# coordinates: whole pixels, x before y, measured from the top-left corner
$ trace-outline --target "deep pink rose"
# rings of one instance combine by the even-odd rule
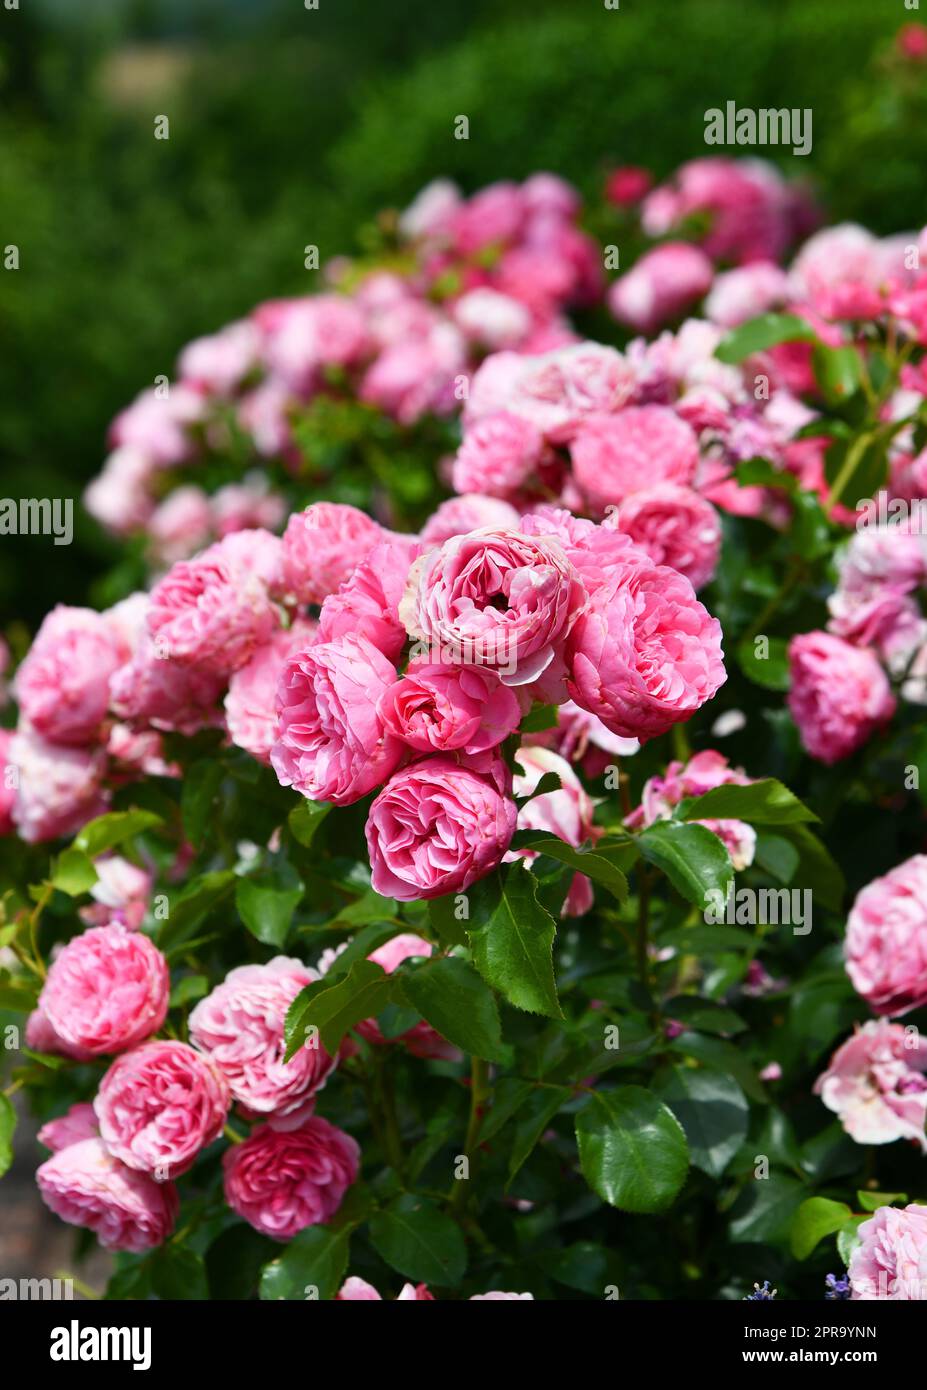
[[[460,1050],[441,1036],[433,1027],[423,1020],[395,1038],[386,1039],[374,1017],[360,1022],[355,1030],[368,1042],[381,1045],[391,1042],[402,1043],[410,1054],[422,1058],[432,1058],[444,1060],[460,1060]],[[370,954],[368,959],[378,965],[388,974],[393,973],[402,962],[412,957],[430,957],[433,952],[432,944],[412,933],[400,933]]]
[[[653,184],[653,176],[647,169],[637,166],[622,166],[610,172],[605,187],[606,200],[620,207],[629,207],[638,203],[649,191]]]
[[[662,483],[689,484],[694,478],[699,458],[697,437],[691,427],[668,408],[660,405],[642,405],[628,408],[613,415],[601,415],[586,421],[572,443],[571,450],[575,480],[594,512],[602,516],[608,507],[621,503],[631,493]]]
[[[93,1104],[86,1102],[80,1102],[71,1106],[66,1114],[46,1122],[40,1129],[37,1136],[39,1142],[54,1153],[70,1145],[100,1135]]]
[[[123,1052],[155,1033],[162,1026],[168,1009],[169,973],[165,957],[145,935],[117,924],[91,928],[67,943],[52,962],[38,1003],[55,1032],[68,1046],[79,1048],[95,1056]]]
[[[690,582],[673,569],[634,559],[624,566],[617,564],[609,569],[607,580],[594,593],[591,607],[578,621],[567,644],[568,688],[573,701],[599,717],[608,729],[623,737],[652,738],[687,719],[716,693],[725,680],[720,625],[696,599]]]
[[[495,668],[506,685],[521,685],[537,679],[554,658],[555,648],[562,643],[586,600],[584,590],[560,543],[555,538],[527,536],[517,531],[488,529],[453,538],[421,558],[412,568],[408,588],[400,610],[409,634],[430,646],[432,658]]]
[[[673,319],[677,319],[710,289],[714,273],[712,262],[704,252],[689,243],[668,242],[645,253],[628,272],[615,281],[608,291],[608,304],[614,317],[640,333],[651,334]]]
[[[518,727],[522,712],[515,696],[492,671],[483,668],[422,663],[412,663],[402,678],[385,691],[380,701],[380,712],[387,731],[418,752],[445,752],[460,749],[472,753],[496,746]]]
[[[852,1300],[871,1301],[883,1300],[914,1301],[927,1301],[927,1205],[910,1204],[901,1210],[886,1206],[878,1208],[872,1216],[858,1227],[859,1242],[851,1256],[848,1270]]]
[[[43,1201],[62,1221],[94,1231],[103,1249],[139,1253],[162,1244],[172,1232],[179,1210],[179,1199],[173,1182],[158,1183],[147,1175],[130,1169],[111,1155],[100,1138],[88,1138],[62,1148],[38,1168],[36,1178]]]
[[[306,797],[345,806],[357,800],[382,783],[396,767],[402,755],[403,745],[386,730],[377,708],[380,698],[395,680],[395,667],[364,637],[346,637],[300,649],[288,658],[277,687],[277,729],[270,760],[282,786],[292,786]]]
[[[269,764],[276,719],[276,693],[278,681],[288,658],[298,648],[311,644],[315,636],[315,624],[299,618],[289,629],[277,631],[269,642],[258,648],[247,664],[232,674],[224,704],[229,735],[234,743],[265,764]]]
[[[822,631],[812,631],[793,638],[789,646],[791,685],[787,704],[800,733],[803,746],[812,757],[829,764],[848,756],[868,741],[876,730],[891,719],[895,711],[896,702],[883,669],[871,651],[853,646],[837,636]]]
[[[184,1042],[169,1040],[148,1042],[127,1052],[112,1064],[100,1083],[94,1106],[101,1136],[110,1152],[129,1167],[149,1174],[159,1181],[176,1178],[190,1167],[200,1151],[221,1135],[230,1103],[229,1088],[219,1069]]]
[[[362,511],[348,505],[320,502],[290,516],[283,538],[283,580],[285,588],[301,602],[320,604],[327,595],[333,593],[383,536],[382,528]]]
[[[234,1211],[261,1233],[280,1241],[288,1240],[307,1227],[328,1222],[337,1211],[348,1187],[356,1180],[361,1150],[352,1138],[323,1119],[312,1116],[300,1129],[283,1132],[261,1124],[244,1142],[231,1146],[223,1156],[225,1198]]]
[[[421,531],[421,542],[426,549],[438,546],[452,537],[485,527],[509,529],[518,525],[518,514],[512,505],[498,498],[474,494],[466,494],[446,500],[438,507]]]
[[[41,736],[56,744],[84,745],[97,740],[109,706],[109,677],[127,658],[129,653],[103,615],[92,610],[58,605],[44,620],[32,646],[16,675],[15,692],[22,718]]]
[[[720,554],[722,535],[718,512],[705,498],[690,488],[664,483],[645,490],[631,492],[623,501],[614,517],[614,523],[650,556],[655,563],[667,565],[685,575],[697,591],[714,576]]]
[[[884,1144],[900,1139],[914,1139],[926,1153],[925,1122],[927,1115],[927,1045],[914,1030],[882,1020],[866,1022],[834,1053],[826,1071],[815,1081],[814,1090],[829,1109],[838,1115],[845,1130],[857,1142],[863,1144]]]
[[[231,970],[223,982],[196,1005],[189,1017],[190,1039],[224,1075],[234,1099],[255,1115],[272,1116],[286,1124],[288,1116],[296,1122],[311,1110],[313,1097],[323,1085],[336,1063],[318,1043],[300,1048],[288,1063],[283,1060],[285,1049],[284,1026],[288,1008],[300,991],[319,976],[299,961],[280,956],[263,965],[244,965]]]
[[[515,829],[516,809],[514,802],[500,792],[492,776],[476,772],[446,756],[424,758],[395,774],[371,805],[366,827],[374,890],[384,895],[406,901],[431,898],[465,889],[499,865]]]
[[[847,970],[854,987],[877,1013],[883,1015],[901,1015],[927,1002],[927,855],[916,855],[870,883],[859,892],[847,920],[845,947]]]
[[[397,662],[406,640],[406,633],[399,616],[399,608],[412,562],[421,547],[415,537],[393,536],[376,543],[336,592],[323,601],[319,618],[319,639],[326,643],[345,636],[365,637],[391,662]]]
[[[505,498],[517,492],[533,473],[541,455],[544,441],[539,429],[527,418],[504,411],[480,421],[467,430],[455,461],[453,472],[453,486],[458,493],[478,493]]]

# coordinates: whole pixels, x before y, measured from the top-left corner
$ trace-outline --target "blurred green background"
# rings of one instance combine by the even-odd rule
[[[813,175],[831,219],[858,218],[882,233],[923,225],[927,126],[924,65],[900,67],[887,56],[900,25],[919,16],[894,0],[625,0],[613,11],[597,0],[321,0],[315,10],[296,0],[22,0],[18,10],[0,9],[0,245],[19,246],[20,270],[0,270],[0,453],[3,496],[77,497],[103,460],[105,428],[115,412],[172,365],[184,342],[245,312],[259,299],[311,289],[302,248],[315,242],[324,258],[357,247],[362,227],[383,206],[404,204],[429,178],[449,174],[470,189],[497,178],[553,168],[594,198],[610,165],[644,163],[662,177],[683,160],[703,153],[704,110],[732,98],[742,105],[811,107],[815,148],[805,161],[783,155],[785,167]],[[75,543],[50,552],[42,539],[0,540],[0,629],[20,619],[32,629],[54,601],[82,602],[119,552],[77,508]],[[470,116],[470,141],[452,138],[455,115]],[[171,140],[154,140],[154,117],[169,115]]]

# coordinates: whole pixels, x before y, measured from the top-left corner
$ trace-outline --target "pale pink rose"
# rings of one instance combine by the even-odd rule
[[[309,799],[330,801],[339,806],[353,803],[382,783],[397,766],[404,746],[387,731],[378,710],[379,699],[396,678],[395,668],[365,637],[347,637],[298,650],[288,658],[277,687],[277,726],[270,760],[282,786],[292,786]]]
[[[658,405],[644,405],[587,420],[572,443],[571,454],[575,479],[593,511],[600,515],[611,505],[621,503],[630,493],[662,483],[690,484],[695,476],[699,458],[697,437],[691,427],[668,408]]]
[[[508,847],[516,824],[516,804],[500,791],[492,775],[480,774],[446,756],[425,758],[395,774],[373,802],[365,827],[375,891],[405,901],[431,898],[465,889],[497,867]]]
[[[468,359],[466,342],[460,330],[448,320],[435,322],[422,336],[411,334],[404,340],[385,347],[364,375],[359,388],[360,399],[379,408],[404,425],[412,424],[428,411],[447,415],[455,406],[454,377],[465,371]]]
[[[94,863],[98,878],[89,891],[94,903],[92,907],[81,909],[82,920],[104,926],[112,921],[136,930],[144,919],[152,886],[152,875],[146,870],[115,854],[108,854],[97,858]]]
[[[493,668],[507,685],[521,685],[537,679],[553,660],[556,647],[563,642],[585,601],[584,590],[558,541],[504,529],[486,529],[449,540],[417,561],[410,574],[409,587],[399,611],[411,636],[422,639],[444,659]]]
[[[531,421],[515,414],[503,411],[479,422],[467,430],[454,464],[453,485],[458,493],[478,492],[497,497],[506,497],[516,492],[531,476],[541,456],[543,441],[541,433]]]
[[[290,390],[301,395],[318,385],[321,371],[326,366],[346,367],[360,362],[370,347],[366,319],[361,309],[348,298],[340,295],[322,294],[284,302],[279,308],[272,330],[268,334],[262,351],[265,364],[273,375],[284,381]]]
[[[217,490],[210,500],[211,522],[213,529],[218,536],[223,537],[237,531],[250,529],[274,531],[281,525],[287,513],[287,508],[283,498],[270,491],[266,475],[249,474],[241,484],[229,484]]]
[[[178,362],[178,373],[183,382],[209,394],[225,397],[231,395],[257,364],[259,345],[259,335],[254,324],[246,319],[228,325],[216,333],[193,340],[183,349]]]
[[[355,1031],[368,1042],[379,1045],[391,1042],[402,1043],[410,1054],[417,1057],[444,1060],[460,1060],[460,1050],[445,1039],[423,1019],[395,1038],[386,1039],[375,1018],[360,1021]],[[400,933],[366,957],[379,966],[388,974],[393,973],[404,961],[413,957],[430,957],[434,951],[430,943],[413,933]]]
[[[860,649],[829,633],[814,631],[793,638],[789,646],[791,686],[788,698],[789,709],[798,727],[805,750],[819,761],[830,764],[848,756],[868,741],[875,731],[892,718],[897,706],[886,676],[876,657],[867,649]]]
[[[160,564],[171,565],[194,554],[211,537],[212,517],[209,498],[202,489],[194,485],[185,485],[174,490],[156,507],[146,526],[154,552]]]
[[[445,752],[457,750],[474,753],[496,746],[518,727],[521,716],[520,706],[513,692],[501,682],[494,672],[481,668],[422,662],[410,664],[405,675],[381,695],[379,710],[387,731],[418,752]]]
[[[233,743],[269,766],[276,719],[276,693],[278,681],[288,658],[295,651],[310,644],[314,640],[316,625],[308,620],[298,619],[290,628],[277,631],[268,643],[258,648],[248,663],[231,676],[224,706],[229,735]]]
[[[263,576],[254,570],[255,555],[247,549],[251,532],[237,532],[212,546],[191,561],[178,561],[152,591],[147,617],[148,632],[163,654],[179,664],[200,666],[226,676],[246,663],[256,649],[269,639],[280,623]]]
[[[593,823],[594,803],[568,762],[556,752],[542,747],[523,745],[516,754],[516,767],[513,783],[513,794],[519,798],[531,796],[531,800],[518,810],[517,829],[551,833],[577,849],[587,841],[595,842],[602,833]],[[572,876],[570,887],[562,910],[562,916],[581,916],[593,906],[593,887],[585,874],[577,873]],[[541,778],[547,773],[555,773],[560,779],[560,788],[532,797]],[[519,851],[506,856],[509,860],[520,856],[531,862],[538,856],[530,851]]]
[[[37,1006],[28,1016],[25,1031],[25,1040],[28,1047],[37,1052],[64,1056],[83,1061],[89,1060],[93,1054],[81,1048],[69,1046],[55,1031],[41,1007]]]
[[[55,1032],[68,1046],[80,1048],[95,1056],[122,1052],[153,1035],[162,1025],[167,1012],[170,982],[166,958],[145,935],[117,924],[91,928],[69,941],[52,962],[38,1002]]]
[[[299,1129],[283,1132],[262,1124],[244,1142],[230,1146],[223,1157],[225,1199],[233,1210],[256,1229],[275,1240],[286,1241],[307,1227],[328,1222],[336,1213],[348,1188],[357,1178],[361,1150],[352,1138],[323,1119],[313,1116]]]
[[[234,1099],[251,1113],[284,1121],[307,1114],[315,1093],[324,1085],[336,1062],[320,1045],[301,1047],[288,1063],[283,1060],[286,1046],[284,1028],[287,1009],[303,988],[319,978],[316,972],[294,959],[279,956],[264,965],[244,965],[231,970],[223,982],[196,1005],[189,1017],[190,1039],[224,1075]]]
[[[452,313],[456,324],[467,337],[492,350],[498,350],[516,346],[531,331],[532,319],[529,310],[515,298],[485,286],[468,291],[453,304]]]
[[[222,1134],[230,1101],[229,1088],[220,1070],[183,1041],[151,1041],[129,1051],[112,1064],[102,1079],[93,1105],[101,1135],[110,1153],[131,1168],[147,1173],[160,1181],[178,1176],[191,1166],[200,1152]]]
[[[126,446],[114,450],[106,459],[102,470],[85,489],[83,501],[88,513],[104,527],[119,535],[128,535],[145,527],[153,510],[154,504],[151,492],[151,479],[158,466],[147,454],[136,448]]]
[[[864,228],[849,222],[825,228],[809,238],[796,257],[790,272],[790,287],[793,298],[810,306],[813,311],[826,319],[875,318],[883,311],[884,259],[879,240]]]
[[[482,1295],[472,1295],[469,1301],[533,1301],[533,1295],[527,1292],[523,1293],[499,1291],[491,1291]]]
[[[696,599],[690,582],[670,568],[636,560],[614,566],[606,582],[594,593],[591,608],[579,618],[567,644],[568,688],[572,700],[599,717],[608,729],[621,736],[649,739],[690,718],[720,687],[725,680],[720,625]]]
[[[381,1295],[373,1286],[356,1276],[347,1278],[335,1297],[337,1301],[382,1301]],[[413,1285],[407,1282],[403,1286],[395,1301],[436,1301],[425,1284]]]
[[[323,600],[319,618],[319,641],[328,642],[344,637],[364,637],[392,663],[398,660],[407,636],[399,614],[399,605],[405,590],[411,565],[421,546],[414,536],[388,535],[374,546],[335,593]]]
[[[630,362],[614,349],[592,342],[582,342],[559,348],[534,358],[506,351],[489,356],[474,375],[464,417],[467,431],[479,420],[505,410],[532,422],[546,438],[559,443],[570,438],[588,415],[619,410],[630,398],[636,387],[635,372]]]
[[[777,1061],[773,1060],[765,1065],[758,1073],[759,1079],[762,1081],[771,1083],[781,1080],[783,1074],[782,1067]]]
[[[910,1204],[901,1210],[886,1206],[880,1208],[858,1227],[859,1243],[851,1255],[848,1271],[851,1287],[851,1299],[863,1301],[891,1300],[904,1301],[927,1301],[927,1205]]]
[[[697,590],[710,581],[716,569],[720,553],[722,536],[718,513],[709,501],[690,488],[666,483],[629,494],[606,524],[614,524],[646,552],[655,563],[667,565],[685,575]]]
[[[789,285],[787,273],[772,261],[759,260],[720,274],[715,279],[706,299],[704,309],[706,317],[725,328],[732,328],[785,303],[788,296]]]
[[[66,1114],[46,1122],[37,1133],[38,1142],[53,1152],[57,1152],[71,1144],[99,1136],[99,1131],[94,1110],[93,1103],[81,1102],[71,1106]]]
[[[383,536],[382,528],[362,511],[347,505],[323,502],[312,505],[302,512],[291,515],[283,536],[284,586],[301,602],[319,604],[343,582]]]
[[[36,1178],[42,1198],[53,1213],[69,1224],[87,1228],[95,1233],[102,1247],[107,1250],[139,1253],[162,1244],[172,1232],[179,1212],[179,1199],[173,1182],[158,1183],[146,1174],[132,1170],[111,1155],[100,1138],[88,1138],[62,1148],[38,1168]]]
[[[441,235],[449,229],[454,214],[461,205],[461,195],[457,185],[448,179],[436,179],[424,187],[405,211],[400,215],[399,226],[402,235],[411,239]]]
[[[710,290],[714,273],[711,261],[699,248],[683,242],[668,242],[645,253],[628,272],[615,281],[609,290],[607,298],[610,311],[619,321],[642,333],[651,334],[668,322],[678,318]]]
[[[15,735],[12,730],[0,729],[0,836],[11,835],[14,831],[13,810],[16,798],[18,778],[18,772],[12,761],[12,748]]]
[[[195,451],[187,428],[202,418],[204,409],[203,396],[184,384],[175,384],[163,392],[158,388],[144,391],[112,421],[109,431],[109,441],[115,447],[130,447],[149,458],[158,467],[170,467],[187,461]]]
[[[603,769],[615,758],[634,756],[640,749],[637,739],[625,739],[611,733],[598,718],[570,700],[557,708],[557,724],[552,728],[527,735],[525,741],[528,746],[549,746],[570,762],[584,762],[588,757],[595,759],[597,772]]]
[[[293,406],[292,395],[282,381],[272,377],[263,381],[241,398],[236,411],[238,425],[253,441],[258,454],[265,458],[282,457],[295,466],[299,458],[293,449],[290,416]]]
[[[32,844],[72,834],[88,821],[105,811],[107,802],[101,786],[107,765],[105,755],[101,750],[65,747],[45,741],[28,729],[19,729],[8,745],[5,775],[17,785],[11,816],[20,838]]]
[[[131,725],[189,734],[222,721],[218,703],[226,684],[224,676],[213,668],[170,659],[162,641],[145,637],[132,658],[115,672],[110,683],[112,711]]]
[[[927,1152],[927,1139],[924,1132],[927,1115],[927,1080],[922,1074],[927,1068],[927,1043],[901,1025],[879,1020],[867,1022],[839,1047],[813,1088],[829,1109],[838,1115],[845,1130],[857,1142],[863,1144],[884,1144],[900,1139],[915,1139],[923,1152]]]
[[[901,1015],[927,1002],[927,855],[916,855],[870,883],[859,892],[848,917],[845,942],[847,970],[854,987],[878,1015]]]
[[[508,529],[518,526],[518,514],[512,505],[498,498],[475,494],[464,494],[441,503],[421,531],[421,541],[426,550],[439,545],[452,537],[487,527]]]
[[[927,580],[927,547],[923,538],[898,525],[866,525],[855,534],[838,560],[839,580],[837,589],[828,601],[830,616],[827,629],[857,645],[874,646],[883,656],[887,646],[896,646],[895,636],[900,627],[910,628],[912,619],[920,616],[916,602],[910,595]]]
[[[644,784],[641,803],[626,819],[626,824],[633,828],[647,827],[658,820],[671,818],[674,809],[684,798],[697,797],[721,785],[748,785],[752,780],[740,768],[730,768],[726,756],[714,750],[704,750],[692,756],[686,764],[672,760],[667,766],[665,775],[652,777]],[[735,870],[740,871],[753,863],[757,836],[752,826],[739,820],[707,818],[699,821],[719,837],[727,847]]]
[[[481,189],[457,208],[453,217],[451,227],[456,249],[463,255],[471,255],[485,247],[515,240],[522,228],[526,211],[525,201],[520,187],[512,181],[498,181]]]
[[[27,656],[17,672],[14,687],[22,718],[41,736],[56,744],[84,745],[96,741],[109,705],[109,677],[128,657],[128,653],[103,615],[92,610],[58,605],[45,618]]]

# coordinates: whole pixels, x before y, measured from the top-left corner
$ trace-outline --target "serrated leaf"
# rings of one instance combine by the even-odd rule
[[[538,901],[536,880],[522,861],[516,861],[496,881],[487,919],[482,925],[467,927],[475,965],[488,984],[516,1008],[557,1019],[562,1017],[554,979],[552,951],[556,928],[554,920]],[[475,908],[471,903],[471,924]]]
[[[364,960],[354,964],[348,974],[333,985],[328,985],[324,979],[308,986],[297,995],[287,1013],[285,1025],[286,1050],[284,1059],[288,1061],[305,1042],[307,1028],[317,1026],[322,1044],[331,1057],[335,1055],[345,1034],[358,1022],[377,1015],[388,1003],[393,989],[393,982],[378,964]]]
[[[332,809],[332,804],[325,802],[316,802],[305,799],[289,813],[287,820],[288,827],[294,838],[305,848],[310,848],[319,827]]]
[[[238,914],[248,929],[256,939],[269,946],[282,947],[289,931],[295,910],[303,895],[304,886],[290,864],[279,864],[270,869],[237,881],[235,897]]]
[[[624,872],[604,853],[594,849],[577,849],[552,834],[529,830],[516,832],[511,845],[512,850],[527,850],[546,855],[586,875],[595,882],[607,888],[620,903],[626,901],[628,894],[628,883]]]
[[[506,1187],[508,1187],[530,1155],[554,1116],[572,1097],[572,1092],[568,1087],[546,1086],[535,1088],[525,1104],[519,1109],[509,1159]]]
[[[663,1210],[672,1203],[685,1181],[689,1163],[688,1145],[682,1126],[666,1105],[642,1086],[626,1086],[608,1092],[594,1092],[586,1106],[576,1116],[576,1133],[582,1170],[588,1184],[608,1204],[630,1212],[649,1213]]]

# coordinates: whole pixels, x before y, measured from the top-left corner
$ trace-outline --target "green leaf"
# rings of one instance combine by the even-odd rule
[[[11,1101],[7,1096],[0,1092],[0,1178],[8,1171],[13,1161],[12,1139],[16,1126],[17,1116]]]
[[[0,984],[0,1008],[26,1013],[31,1012],[37,1002],[38,994],[38,989],[24,983],[22,988],[14,985]]]
[[[558,723],[558,707],[554,705],[535,705],[522,720],[518,731],[522,734],[540,732],[556,727]]]
[[[97,873],[89,856],[82,851],[74,848],[68,848],[60,854],[54,864],[51,880],[55,888],[69,896],[76,897],[88,891],[97,880]]]
[[[779,834],[789,842],[799,855],[799,862],[793,880],[812,892],[814,903],[836,913],[840,913],[846,889],[843,873],[820,839],[804,824],[793,824],[779,828]]]
[[[837,1233],[837,1248],[839,1256],[845,1266],[849,1266],[852,1255],[859,1242],[858,1228],[869,1217],[856,1215]]]
[[[736,1034],[743,1031],[747,1026],[741,1017],[731,1009],[712,1000],[692,995],[680,995],[667,1000],[663,1010],[666,1016],[684,1023],[695,1031],[724,1035]]]
[[[209,990],[209,981],[207,976],[203,974],[193,974],[181,978],[171,991],[170,1000],[170,1007],[180,1007],[204,997]]]
[[[814,346],[812,353],[812,366],[815,378],[827,402],[832,405],[840,405],[860,388],[862,377],[862,366],[859,354],[852,345],[833,347],[819,341]]]
[[[577,849],[554,835],[530,830],[515,833],[512,843],[512,850],[528,850],[543,854],[587,875],[591,879],[607,888],[620,903],[626,902],[628,895],[628,883],[625,874],[606,854],[593,849]]]
[[[260,1299],[265,1300],[305,1300],[314,1296],[321,1300],[333,1300],[343,1279],[348,1263],[350,1229],[335,1230],[324,1226],[312,1226],[299,1233],[276,1259],[265,1266],[260,1280]]]
[[[464,1051],[480,1058],[499,1061],[504,1058],[499,1015],[494,995],[474,969],[464,961],[455,957],[438,957],[415,969],[404,971],[400,977],[403,992],[414,1007],[437,1032]]]
[[[852,1215],[851,1208],[845,1203],[821,1197],[814,1197],[801,1203],[793,1219],[790,1231],[790,1247],[796,1259],[805,1260],[823,1238],[840,1230]]]
[[[751,681],[762,688],[780,692],[788,690],[790,682],[788,654],[788,642],[783,638],[762,636],[763,646],[758,646],[759,639],[750,639],[740,642],[736,649],[737,662],[746,677]],[[757,655],[762,651],[764,655]]]
[[[239,1222],[224,1230],[211,1244],[205,1254],[205,1263],[211,1299],[241,1301],[251,1298],[258,1288],[263,1267],[281,1249],[277,1243],[259,1233],[244,1223]]]
[[[508,1076],[502,1078],[494,1085],[492,1106],[482,1119],[479,1136],[481,1142],[486,1142],[500,1132],[519,1110],[537,1088],[534,1082],[516,1077]]]
[[[556,1019],[562,1018],[554,977],[552,953],[555,930],[554,920],[537,900],[537,881],[521,860],[511,864],[503,877],[496,877],[492,887],[487,918],[481,925],[467,927],[476,967],[487,983],[518,1009]],[[474,893],[470,912],[482,907],[482,898]]]
[[[461,1231],[456,1222],[428,1199],[409,1193],[395,1200],[384,1210],[373,1216],[369,1224],[370,1241],[377,1253],[395,1270],[408,1279],[442,1287],[458,1285],[465,1272],[467,1263],[467,1251]]]
[[[429,900],[428,905],[429,921],[440,940],[450,946],[467,946],[467,937],[463,919],[459,915],[461,894],[450,894]]]
[[[507,1188],[531,1153],[555,1114],[572,1099],[572,1092],[569,1087],[546,1086],[534,1089],[526,1104],[519,1110],[508,1167]]]
[[[687,821],[707,819],[737,819],[756,825],[819,821],[818,817],[797,798],[790,790],[775,778],[765,778],[747,785],[725,785],[716,787],[697,797],[686,799],[679,808],[680,817]]]
[[[283,861],[248,878],[238,878],[235,895],[237,911],[245,925],[255,938],[267,946],[283,947],[289,931],[294,912],[303,895],[304,886],[292,866]]]
[[[748,357],[783,342],[800,340],[815,341],[816,335],[808,323],[797,315],[766,313],[742,324],[727,335],[716,348],[715,355],[723,363],[736,364]]]
[[[378,964],[364,960],[354,964],[346,977],[329,987],[324,979],[308,986],[297,995],[287,1013],[285,1025],[286,1050],[284,1059],[288,1061],[305,1042],[307,1029],[312,1026],[317,1027],[322,1045],[331,1056],[335,1055],[343,1037],[354,1025],[364,1019],[376,1016],[389,1002],[394,983]]]
[[[214,819],[213,807],[225,774],[222,762],[214,757],[198,760],[185,770],[181,794],[181,817],[186,836],[195,847],[199,847],[210,824]]]
[[[589,1185],[608,1204],[630,1212],[645,1213],[661,1211],[670,1205],[685,1182],[689,1161],[688,1146],[682,1126],[667,1106],[642,1086],[625,1086],[608,1092],[595,1092],[576,1118],[576,1133],[582,1171]]]
[[[305,799],[289,813],[287,820],[288,828],[295,839],[305,848],[311,847],[315,834],[332,808],[331,803],[310,801]]]
[[[200,875],[189,882],[170,907],[169,916],[162,924],[158,937],[158,944],[164,949],[177,944],[190,934],[196,926],[231,890],[236,881],[236,876],[232,870],[219,870]]]
[[[763,1244],[787,1239],[796,1212],[803,1199],[806,1188],[799,1180],[789,1175],[773,1172],[766,1178],[751,1178],[731,1209],[729,1224],[730,1241]]]
[[[733,877],[733,870],[727,850],[721,840],[704,826],[670,821],[657,821],[640,834],[637,841],[643,857],[662,870],[682,896],[702,910],[706,907],[709,893],[720,892],[724,900]]]
[[[159,1298],[166,1300],[200,1301],[207,1300],[209,1295],[205,1264],[202,1256],[196,1253],[188,1246],[168,1242],[159,1248],[152,1260],[151,1269],[152,1288]]]
[[[857,1197],[861,1208],[868,1213],[875,1212],[879,1207],[908,1203],[909,1199],[907,1193],[895,1192],[891,1193],[874,1191],[858,1190]]]
[[[558,773],[551,771],[544,772],[532,791],[524,796],[515,798],[519,810],[536,798],[561,789],[562,785],[561,779]],[[517,765],[517,754],[515,760]]]
[[[658,941],[660,947],[671,946],[687,954],[697,955],[710,954],[722,954],[743,949],[752,949],[756,944],[755,936],[744,930],[733,926],[719,925],[696,925],[691,927],[682,927],[660,934]]]
[[[687,1137],[692,1164],[716,1179],[720,1178],[747,1135],[749,1120],[749,1106],[743,1091],[732,1078],[716,1071],[673,1065],[661,1079],[657,1092],[680,1122]]]
[[[695,1058],[709,1067],[728,1074],[734,1078],[751,1100],[766,1104],[768,1098],[753,1066],[740,1048],[728,1041],[694,1032],[687,1032],[680,1035],[669,1043],[670,1050],[681,1055]]]
[[[364,960],[397,933],[397,927],[390,923],[371,923],[351,937],[333,960],[325,973],[326,984],[331,984],[348,974],[352,966],[359,961]]]
[[[94,858],[133,836],[163,823],[162,817],[151,811],[132,808],[125,811],[111,812],[96,818],[85,825],[74,840],[74,848],[80,850]]]

